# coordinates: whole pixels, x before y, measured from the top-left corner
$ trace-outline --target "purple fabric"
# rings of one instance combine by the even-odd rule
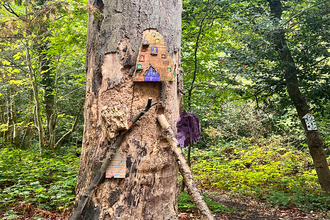
[[[193,113],[188,113],[185,111],[181,112],[181,113],[176,125],[177,129],[177,139],[181,147],[187,146],[188,145],[194,142],[199,142],[200,138],[200,125],[198,117]]]

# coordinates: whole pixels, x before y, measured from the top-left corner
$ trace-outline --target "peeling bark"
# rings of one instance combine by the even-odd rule
[[[101,110],[107,106],[120,106],[127,109],[127,118],[132,120],[132,113],[144,108],[145,101],[150,97],[159,104],[161,100],[161,82],[153,82],[133,83],[132,74],[138,50],[142,39],[143,31],[150,29],[155,29],[163,35],[168,47],[168,51],[178,69],[180,62],[181,14],[181,1],[173,0],[162,0],[140,1],[134,0],[112,1],[90,0],[88,3],[99,9],[99,14],[89,14],[88,29],[87,55],[86,59],[87,69],[86,101],[84,114],[85,118],[84,135],[79,175],[76,190],[78,200],[96,174],[93,170],[96,164],[101,164],[105,160],[110,147],[110,143],[106,136],[106,130],[102,123]],[[166,84],[166,98],[167,108],[158,105],[137,122],[133,130],[123,140],[117,152],[126,155],[126,179],[106,179],[95,189],[82,214],[84,219],[110,219],[149,220],[177,219],[177,178],[178,168],[175,162],[175,158],[166,141],[161,138],[161,130],[156,122],[157,114],[164,113],[169,119],[170,123],[174,126],[179,114],[179,100],[176,81]]]

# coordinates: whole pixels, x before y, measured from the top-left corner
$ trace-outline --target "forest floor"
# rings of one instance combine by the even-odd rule
[[[232,211],[230,213],[222,212],[215,213],[215,219],[220,220],[236,220],[240,219],[267,220],[290,220],[315,219],[319,220],[324,219],[329,219],[329,213],[320,211],[305,211],[295,208],[283,208],[279,207],[277,208],[269,206],[263,201],[255,198],[237,197],[230,196],[226,193],[212,192],[208,192],[208,197]],[[69,216],[69,212],[63,213],[62,215],[34,208],[28,205],[24,205],[15,209],[19,215],[19,217],[11,219],[24,220],[40,219],[51,220],[66,220]],[[201,218],[198,214],[190,213],[179,213],[179,220],[196,220]],[[6,219],[2,213],[0,213],[0,219]]]
[[[230,213],[220,212],[214,214],[216,220],[236,220],[240,219],[261,220],[291,220],[314,219],[312,220],[330,219],[330,213],[315,210],[303,211],[297,208],[286,208],[280,207],[276,208],[259,199],[255,198],[241,197],[237,197],[229,196],[226,192],[221,193],[217,192],[208,192],[208,197],[214,201],[221,204],[225,207],[232,211]],[[188,213],[179,213],[179,220],[191,220],[200,219],[198,214]]]

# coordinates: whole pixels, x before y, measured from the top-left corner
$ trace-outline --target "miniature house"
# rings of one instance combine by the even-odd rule
[[[317,131],[317,128],[314,116],[309,113],[308,113],[302,118],[305,120],[307,131]]]
[[[174,73],[175,69],[175,66],[172,58],[169,56],[163,36],[157,32],[153,30],[149,30],[148,32],[145,32],[143,37],[137,58],[136,67],[133,77],[133,81],[174,81],[175,79]]]

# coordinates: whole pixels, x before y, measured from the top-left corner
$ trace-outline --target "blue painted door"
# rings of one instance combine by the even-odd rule
[[[159,74],[156,70],[151,67],[150,67],[147,72],[145,76],[145,81],[159,81]]]

